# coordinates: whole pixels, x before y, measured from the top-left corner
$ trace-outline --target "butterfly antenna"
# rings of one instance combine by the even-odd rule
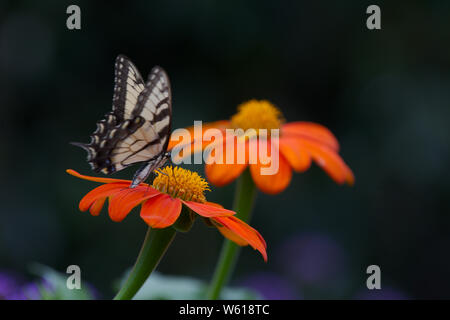
[[[167,156],[169,157],[167,158],[171,165],[172,165],[173,175],[176,185],[178,185],[178,181],[176,180],[175,169],[176,165],[173,163],[172,158],[171,156]]]
[[[175,171],[175,167],[173,167],[173,177],[176,185],[178,185],[178,180],[177,182]]]
[[[151,183],[149,180],[149,183],[147,185],[146,193],[148,193],[148,191],[155,177],[155,173],[152,171],[150,174]]]
[[[167,177],[166,190],[167,193],[169,189],[169,184],[170,180],[168,179],[170,179],[169,175],[162,171],[161,168],[157,168],[159,169],[155,169],[155,171],[153,171],[161,174]]]

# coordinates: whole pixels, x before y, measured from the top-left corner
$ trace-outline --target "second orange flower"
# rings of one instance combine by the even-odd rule
[[[279,109],[266,100],[251,100],[239,106],[238,111],[230,120],[223,120],[202,125],[203,135],[208,129],[215,128],[222,132],[221,138],[212,143],[224,144],[220,150],[209,156],[214,157],[216,161],[207,161],[205,171],[208,181],[217,186],[224,186],[235,180],[248,166],[254,182],[261,191],[268,194],[276,194],[288,187],[292,177],[292,172],[303,172],[310,168],[312,161],[322,168],[336,183],[341,184],[347,183],[351,186],[354,182],[354,176],[351,170],[339,155],[339,144],[335,136],[325,127],[319,124],[311,122],[285,122]],[[261,146],[263,141],[268,151],[276,150],[278,157],[271,157],[271,153],[267,154],[269,162],[261,157],[259,151],[255,162],[250,161],[250,150],[258,150]],[[226,133],[227,129],[241,129],[245,131],[249,129],[254,129],[256,133],[253,138],[235,136],[229,137]],[[231,163],[227,161],[227,150],[241,150],[245,150],[244,162],[235,161]],[[275,140],[260,134],[261,128],[269,132],[273,129],[279,129],[279,138]],[[278,161],[275,165],[278,169],[276,173],[267,175],[261,174],[262,169],[273,165],[272,161]],[[192,152],[203,151],[211,142],[202,140],[199,151],[193,145]],[[177,145],[178,141],[172,138],[169,149]],[[193,134],[194,126],[187,129]],[[236,160],[237,152],[230,156]]]

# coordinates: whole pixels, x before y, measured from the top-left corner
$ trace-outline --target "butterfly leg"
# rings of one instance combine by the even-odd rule
[[[170,176],[166,173],[163,171],[162,172],[162,168],[158,168],[157,170],[156,168],[154,172],[156,172],[167,177],[166,182],[166,190],[169,190],[170,178]]]
[[[148,192],[149,189],[152,184],[153,181],[156,176],[156,175],[153,170],[152,173],[151,171],[149,175],[150,179],[150,180],[147,186],[146,192]]]
[[[172,159],[171,154],[170,152],[166,152],[164,156],[165,157],[167,162],[166,161],[166,166],[170,164],[175,169],[176,164],[173,163]],[[176,181],[176,176],[177,175],[173,174],[174,179],[176,184],[178,184],[177,179]]]
[[[134,188],[147,179],[153,170],[153,163],[149,162],[150,163],[145,163],[135,174],[133,178],[133,180],[130,186],[130,188]]]

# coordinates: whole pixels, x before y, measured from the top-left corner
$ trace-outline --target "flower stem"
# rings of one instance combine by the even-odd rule
[[[120,290],[114,298],[114,300],[128,300],[132,299],[156,267],[172,241],[175,237],[176,231],[174,228],[170,227],[162,229],[153,229],[149,227],[147,232],[141,249],[133,269],[129,275],[128,278]]]
[[[222,289],[227,283],[232,274],[240,249],[241,248],[230,240],[225,240],[214,274],[207,293],[207,299],[217,299],[220,297],[220,293]],[[246,169],[237,181],[237,186],[234,199],[233,210],[237,213],[236,216],[245,222],[249,222],[256,194],[256,188],[250,174],[249,169]]]

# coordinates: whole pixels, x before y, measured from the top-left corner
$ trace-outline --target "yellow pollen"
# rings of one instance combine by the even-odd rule
[[[179,167],[168,166],[156,171],[157,175],[153,181],[152,185],[155,189],[168,194],[175,198],[179,198],[185,200],[203,203],[207,201],[204,195],[204,191],[210,191],[209,186],[205,179],[196,173]]]
[[[243,129],[244,131],[251,128],[256,130],[259,135],[259,129],[267,129],[269,135],[271,129],[279,129],[284,120],[283,116],[280,110],[268,101],[266,100],[257,100],[253,99],[238,106],[238,112],[231,117],[231,126],[236,129],[239,128]]]

